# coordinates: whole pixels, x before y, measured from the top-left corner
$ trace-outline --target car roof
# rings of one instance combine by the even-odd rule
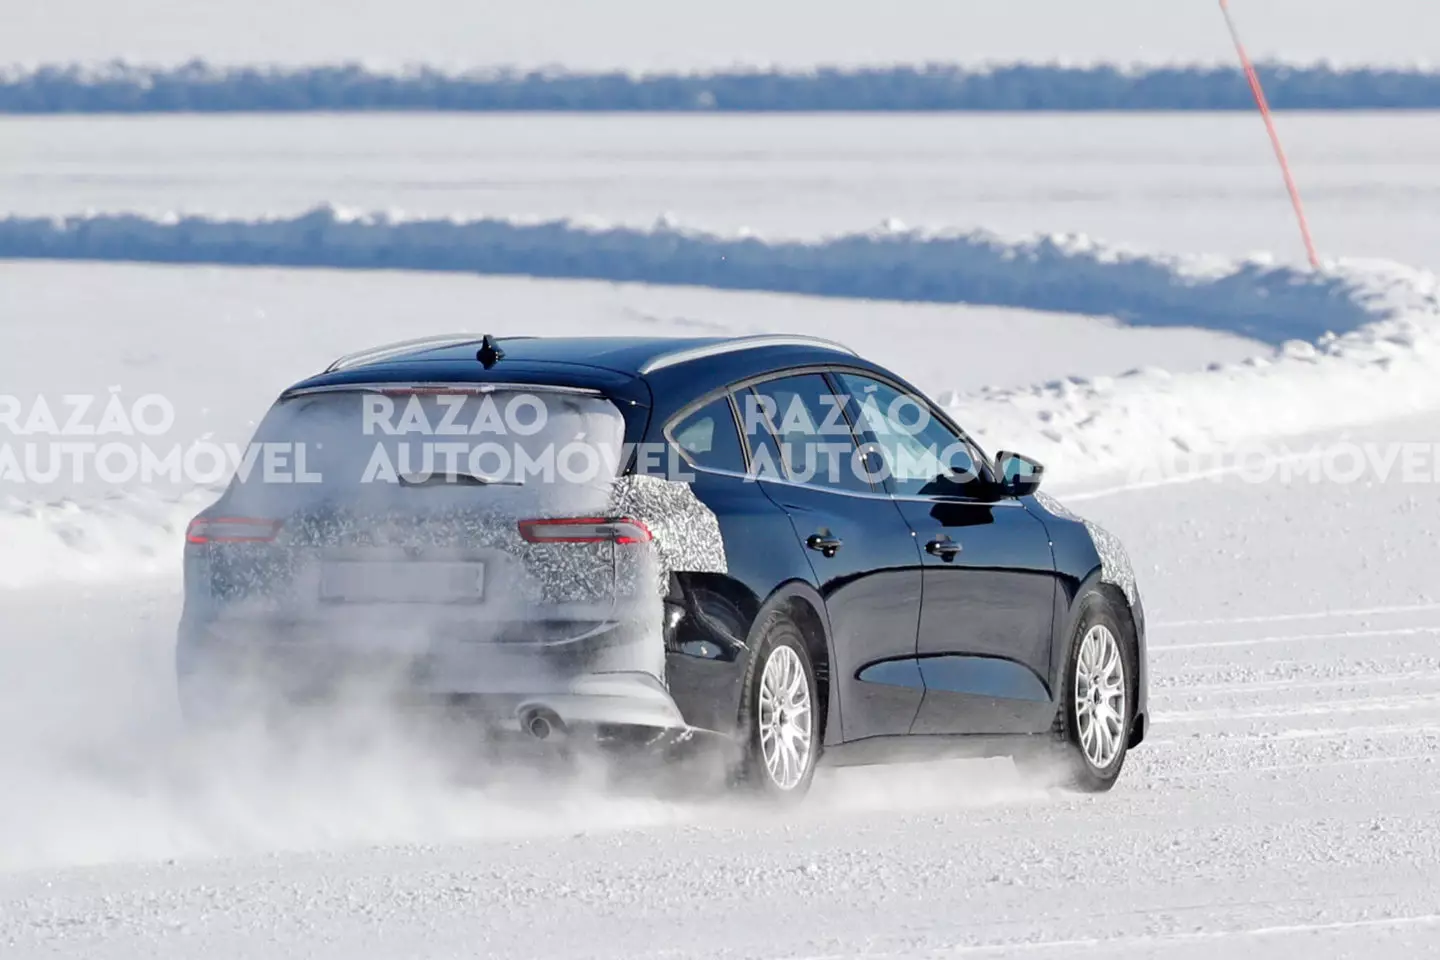
[[[673,366],[738,351],[781,346],[812,346],[854,355],[852,351],[842,345],[818,338],[794,335],[759,335],[742,337],[675,338],[665,337],[500,337],[491,339],[503,350],[506,359],[518,361],[581,364],[640,376],[662,366]],[[469,333],[422,338],[374,348],[337,359],[326,372],[390,361],[406,362],[472,360],[484,338]]]
[[[792,364],[858,359],[849,348],[823,339],[795,335],[683,338],[649,337],[500,337],[490,340],[504,355],[488,368],[476,356],[485,339],[472,334],[454,334],[399,342],[341,357],[321,373],[295,384],[289,392],[357,384],[418,380],[449,383],[479,382],[543,383],[613,389],[628,381],[660,375],[671,381],[703,371],[743,377],[754,371]]]

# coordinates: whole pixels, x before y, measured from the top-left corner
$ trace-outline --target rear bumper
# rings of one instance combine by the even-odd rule
[[[349,630],[341,634],[326,625],[219,621],[203,624],[181,622],[175,659],[180,702],[187,719],[211,723],[229,714],[306,704],[373,702],[404,710],[444,709],[469,715],[500,731],[524,731],[537,715],[563,732],[613,728],[686,729],[686,719],[664,684],[665,648],[657,630],[638,623],[552,624],[553,639],[543,640],[544,629],[532,627],[528,642],[473,642],[395,630]]]
[[[538,691],[445,693],[390,689],[378,702],[400,714],[418,717],[460,716],[493,734],[527,735],[545,739],[553,735],[598,737],[649,732],[691,733],[673,700],[655,678],[645,674],[595,674],[576,678],[564,685]],[[301,692],[259,688],[239,678],[195,673],[180,675],[177,692],[185,720],[199,727],[213,727],[258,713],[290,713],[345,700],[333,693]]]
[[[448,706],[480,719],[488,727],[505,732],[531,733],[537,719],[553,732],[586,735],[603,735],[620,730],[680,731],[688,728],[679,709],[659,681],[647,674],[628,673],[583,675],[553,689],[508,694],[448,695],[442,698]]]

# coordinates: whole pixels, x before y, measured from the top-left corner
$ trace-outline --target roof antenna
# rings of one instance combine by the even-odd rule
[[[477,360],[488,370],[501,360],[505,355],[492,335],[486,334],[482,340],[482,345],[476,355]]]

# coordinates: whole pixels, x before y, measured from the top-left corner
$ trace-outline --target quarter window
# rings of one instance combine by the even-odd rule
[[[674,425],[669,433],[672,442],[692,465],[698,468],[743,473],[745,469],[745,460],[728,396],[722,396],[696,410]]]

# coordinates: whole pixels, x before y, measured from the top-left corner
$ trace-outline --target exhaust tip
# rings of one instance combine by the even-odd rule
[[[551,711],[540,709],[536,709],[525,712],[521,719],[521,727],[529,736],[538,741],[549,740],[552,736],[561,735],[565,732],[564,723]]]

